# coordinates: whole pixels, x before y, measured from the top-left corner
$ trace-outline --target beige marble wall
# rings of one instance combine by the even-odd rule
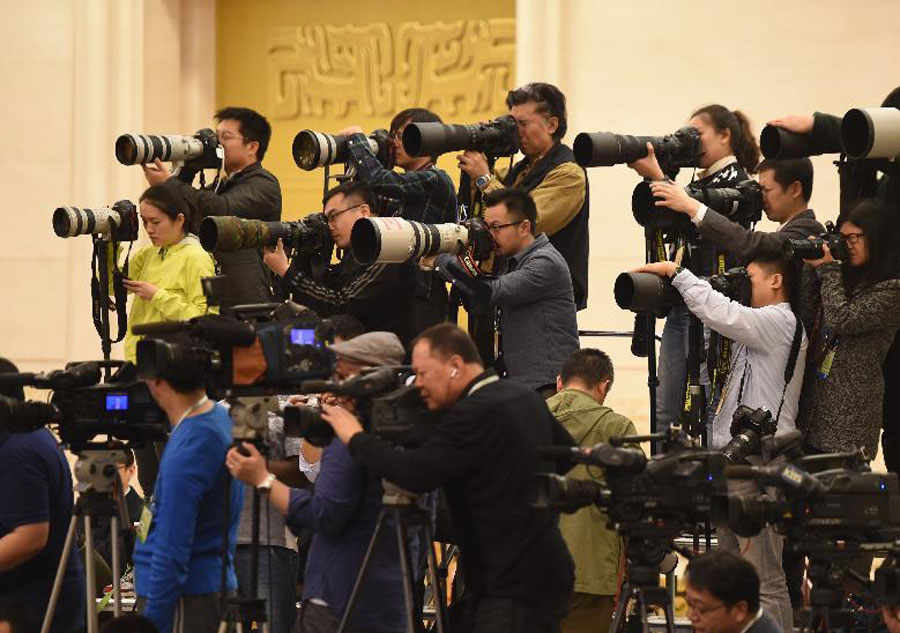
[[[26,3],[3,1],[3,19],[0,23],[0,76],[3,82],[0,106],[5,150],[0,157],[0,274],[4,290],[0,332],[0,352],[24,368],[48,370],[71,360],[100,357],[100,345],[90,317],[90,238],[84,237],[63,240],[52,234],[51,215],[56,206],[99,207],[124,198],[136,199],[145,185],[138,168],[126,168],[114,161],[114,138],[125,132],[162,133],[190,132],[209,124],[214,102],[215,0],[38,0]]]
[[[889,90],[900,83],[895,69],[900,67],[900,3],[893,0],[798,0],[788,3],[766,0],[749,3],[647,1],[638,3],[609,0],[517,0],[517,82],[540,80],[557,82],[569,99],[569,143],[581,131],[611,131],[633,134],[662,134],[682,126],[696,107],[716,101],[749,114],[757,134],[767,120],[786,113],[820,110],[842,115],[849,107],[878,105]],[[579,326],[591,329],[631,329],[632,316],[618,309],[611,298],[615,275],[643,262],[643,233],[630,214],[630,194],[638,177],[624,166],[590,169],[591,203],[591,268],[589,309],[579,314]],[[619,375],[608,402],[647,428],[646,360],[630,356],[628,340],[586,339],[582,343],[606,349],[613,357]],[[822,219],[836,218],[838,189],[833,157],[814,158],[816,173],[812,205]],[[763,221],[760,228],[775,228]],[[691,175],[683,171],[680,181]]]

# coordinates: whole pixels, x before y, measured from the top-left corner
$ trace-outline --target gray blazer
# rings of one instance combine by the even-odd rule
[[[771,614],[765,611],[764,611],[761,617],[750,627],[744,633],[783,633],[782,628]]]
[[[729,253],[735,255],[745,264],[757,255],[779,255],[783,244],[789,239],[806,239],[809,235],[820,235],[825,229],[816,219],[812,209],[808,209],[800,213],[783,225],[776,232],[763,232],[745,228],[708,207],[698,229],[703,237]]]

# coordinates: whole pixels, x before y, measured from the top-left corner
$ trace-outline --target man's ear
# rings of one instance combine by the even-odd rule
[[[558,375],[556,379],[556,391],[559,392],[563,390],[563,384],[561,376]]]
[[[363,203],[360,207],[360,212],[363,217],[368,217],[372,216],[372,213],[370,208],[368,204]]]
[[[774,290],[780,289],[784,287],[784,279],[782,273],[776,273],[772,276],[771,280],[771,285]]]
[[[555,134],[559,127],[559,120],[557,116],[552,116],[547,118],[548,126],[548,131],[551,135]]]
[[[798,181],[794,181],[788,186],[787,191],[788,196],[794,199],[801,199],[803,192],[802,184]]]

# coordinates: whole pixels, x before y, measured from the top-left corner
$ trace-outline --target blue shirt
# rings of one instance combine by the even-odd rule
[[[233,562],[243,494],[242,486],[233,481],[225,468],[224,459],[231,442],[232,421],[223,406],[217,404],[208,412],[187,418],[174,429],[164,451],[151,505],[153,520],[146,542],[137,544],[134,556],[136,594],[147,599],[145,614],[152,621],[160,633],[168,633],[172,627],[175,608],[179,597],[183,595],[197,595],[221,591],[223,525],[226,519],[226,490],[229,509],[229,541],[227,590],[235,589],[237,585]]]
[[[382,488],[381,480],[369,474],[366,468],[351,457],[347,446],[334,439],[322,452],[320,473],[316,480],[314,492],[306,489],[292,489],[287,517],[288,525],[294,529],[309,528],[314,532],[307,561],[304,588],[304,600],[316,599],[324,601],[338,618],[342,617],[374,529],[381,508]],[[350,619],[350,628],[388,633],[405,631],[405,608],[402,578],[393,521],[388,519],[383,527],[362,588]],[[418,531],[407,527],[410,558],[415,570],[422,551]]]
[[[32,559],[0,575],[0,600],[22,601],[39,624],[45,613],[65,541],[73,509],[73,484],[69,466],[55,439],[47,429],[41,429],[28,433],[0,433],[0,538],[19,527],[39,523],[50,523],[47,545]],[[85,591],[83,567],[76,548],[72,548],[51,629],[51,633],[65,633],[82,629],[85,621]]]

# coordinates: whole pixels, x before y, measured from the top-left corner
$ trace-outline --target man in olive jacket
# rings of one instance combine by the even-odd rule
[[[595,504],[582,508],[573,514],[561,514],[559,521],[560,530],[576,565],[575,591],[570,611],[561,623],[561,633],[605,633],[610,626],[618,584],[618,573],[622,548],[622,539],[606,525],[609,518]],[[558,393],[547,400],[548,408],[581,447],[586,447],[608,442],[611,437],[636,435],[636,429],[630,420],[603,405],[614,378],[613,364],[607,354],[597,349],[582,349],[573,353],[564,363],[557,381]],[[567,475],[579,479],[595,479],[598,472],[596,468],[589,472],[586,465],[578,465]]]

